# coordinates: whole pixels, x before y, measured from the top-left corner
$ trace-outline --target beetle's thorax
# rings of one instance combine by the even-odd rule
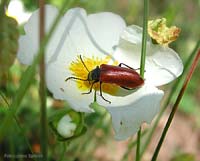
[[[89,72],[88,77],[88,81],[99,81],[100,75],[100,69],[98,65],[96,68]]]

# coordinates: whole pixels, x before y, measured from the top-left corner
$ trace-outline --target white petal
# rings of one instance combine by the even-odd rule
[[[112,47],[116,45],[118,42],[119,36],[125,27],[125,22],[117,15],[110,13],[102,13],[94,14],[87,16],[85,10],[76,8],[76,11],[74,20],[72,23],[67,36],[69,37],[71,46],[74,47],[76,55],[78,53],[84,55],[86,52],[88,56],[93,56],[97,55],[104,56],[112,53],[113,52],[113,48]],[[69,15],[67,14],[71,11],[68,11],[66,15],[65,14],[64,19],[68,19]],[[74,12],[75,9],[70,10]],[[65,24],[67,23],[65,20]]]
[[[39,9],[35,11],[34,11],[27,23],[24,25],[24,29],[26,34],[29,35],[29,36],[32,40],[34,44],[32,45],[36,45],[37,48],[39,44]],[[56,7],[49,5],[45,5],[45,31],[48,32],[54,20],[58,13],[58,11]]]
[[[152,56],[147,57],[145,77],[146,81],[146,83],[149,83],[155,86],[160,86],[168,83],[175,79],[181,75],[183,71],[183,66],[182,62],[177,53],[173,50],[167,47],[156,45],[151,49]]]
[[[35,55],[36,55],[39,48],[39,10],[36,10],[31,16],[27,23],[24,25],[25,35],[20,37],[19,42],[19,49],[17,55],[18,58],[21,63],[29,65],[31,64]],[[51,25],[54,19],[58,13],[57,9],[54,7],[49,5],[45,5],[45,30],[46,32],[49,31]],[[51,53],[48,52],[49,50],[47,49],[47,57],[50,57]],[[52,45],[48,48],[51,48],[51,46],[56,46],[51,44],[49,45]]]
[[[128,43],[127,42],[123,42],[122,44],[121,42],[114,52],[113,57],[117,60],[118,60],[119,63],[123,63],[135,69],[138,69],[140,66],[140,59],[141,49],[141,45],[137,45]]]
[[[21,36],[18,41],[19,43],[19,47],[17,57],[20,62],[26,65],[30,65],[32,62],[37,51],[37,47],[36,49],[33,44],[31,39],[30,39],[28,35],[24,36]]]
[[[133,25],[126,27],[126,28],[120,36],[120,40],[115,51],[114,52],[113,57],[121,63],[124,63],[135,69],[138,69],[140,66],[141,49],[142,45],[142,28],[138,26],[134,25]],[[151,42],[149,36],[148,38],[147,45],[150,46]],[[148,52],[147,53],[148,55]]]
[[[77,111],[84,112],[91,112],[93,111],[89,108],[89,104],[93,101],[93,94],[83,95],[82,94],[83,91],[80,91],[77,87],[76,81],[70,80],[66,82],[65,81],[66,78],[72,75],[71,74],[67,68],[66,69],[67,65],[66,66],[63,59],[62,63],[60,60],[59,62],[57,61],[52,63],[48,65],[48,67],[46,71],[46,80],[48,89],[52,92],[54,98],[57,99],[62,100],[66,100],[73,109]]]
[[[142,42],[142,28],[138,26],[134,25],[130,25],[132,26],[129,26],[125,29],[121,35],[121,41],[126,41],[133,44],[141,44]]]
[[[118,97],[120,98],[109,96],[111,95],[104,94],[104,97],[110,101],[111,101],[111,105],[105,102],[106,101],[102,102],[99,97],[100,104],[103,104],[109,112],[111,114],[113,126],[115,131],[115,138],[118,140],[123,140],[136,133],[138,130],[141,124],[145,122],[150,123],[157,113],[158,113],[160,105],[160,102],[164,93],[160,90],[154,87],[149,86],[145,85],[137,91],[136,92],[124,97]]]
[[[118,44],[120,35],[124,29],[125,29],[126,25],[123,19],[118,15],[108,12],[103,12],[101,13],[93,14],[89,15],[87,21],[88,27],[95,41],[99,43],[97,44],[108,53],[111,54],[113,51],[113,47],[117,45]]]

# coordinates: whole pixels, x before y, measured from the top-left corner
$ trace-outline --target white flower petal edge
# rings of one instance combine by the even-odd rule
[[[37,53],[39,46],[39,10],[36,10],[31,16],[28,21],[25,25],[24,27],[25,35],[21,36],[19,40],[19,47],[17,55],[18,60],[22,63],[30,66],[34,58]],[[45,8],[45,29],[46,33],[50,28],[51,24],[52,24],[54,19],[58,13],[58,11],[55,7],[48,5],[46,5]],[[47,54],[50,55],[50,53]]]
[[[152,49],[151,54],[152,52],[152,55],[147,57],[146,66],[145,71],[146,69],[145,75],[146,83],[148,83],[155,86],[160,86],[168,83],[172,81],[181,75],[183,71],[183,66],[182,62],[177,53],[173,50],[171,48],[158,45],[155,45]]]
[[[160,102],[164,94],[164,92],[152,86],[150,86],[144,85],[144,86],[134,93],[128,96],[120,98],[119,99],[115,97],[116,98],[107,97],[107,95],[104,96],[111,101],[112,101],[112,105],[107,105],[105,106],[111,115],[112,119],[112,123],[115,131],[115,138],[118,140],[122,140],[126,139],[137,132],[142,123],[146,122],[150,124],[152,120],[158,112],[160,108]]]
[[[140,26],[132,25],[130,26],[128,26],[124,31],[121,36],[121,40],[124,40],[133,44],[141,44],[142,42],[142,28]],[[149,36],[147,37],[148,41],[150,41],[150,37]]]
[[[165,46],[157,45],[152,44],[151,41],[148,41],[147,46],[147,53],[145,69],[145,83],[148,83],[155,86],[160,86],[166,84],[170,82],[179,76],[180,76],[183,70],[183,65],[181,60],[176,52],[170,48]],[[114,54],[114,58],[134,68],[139,68],[140,66],[141,43],[141,37],[142,29],[136,26],[131,26],[126,28],[126,30],[122,33],[119,45]],[[138,33],[134,36],[133,33]]]

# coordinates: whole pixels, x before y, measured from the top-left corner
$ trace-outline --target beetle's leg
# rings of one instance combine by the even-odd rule
[[[135,70],[139,70],[140,68],[135,69],[123,63],[119,63],[121,64],[117,65],[121,67],[123,65],[127,67],[128,68]]]
[[[103,97],[102,92],[102,82],[100,80],[100,95],[102,98],[102,99],[111,104],[111,102]]]
[[[99,81],[97,80],[98,81],[94,81],[91,86],[89,91],[84,93],[81,94],[90,94],[92,91],[93,85]]]
[[[128,88],[123,86],[119,86],[122,88],[128,90],[133,90],[135,88]]]
[[[128,88],[123,86],[119,86],[122,88],[128,90],[136,91],[140,88],[139,87],[135,88]]]

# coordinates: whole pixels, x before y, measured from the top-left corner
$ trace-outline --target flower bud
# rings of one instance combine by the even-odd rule
[[[52,129],[56,135],[59,141],[65,141],[73,139],[78,137],[86,132],[86,127],[84,126],[83,115],[82,113],[73,111],[74,110],[60,110],[60,111],[55,113],[50,119],[49,124]]]
[[[59,121],[57,127],[57,131],[61,136],[65,138],[69,138],[69,137],[73,136],[77,126],[75,125],[77,124],[73,123],[71,117],[68,115],[64,115]]]

